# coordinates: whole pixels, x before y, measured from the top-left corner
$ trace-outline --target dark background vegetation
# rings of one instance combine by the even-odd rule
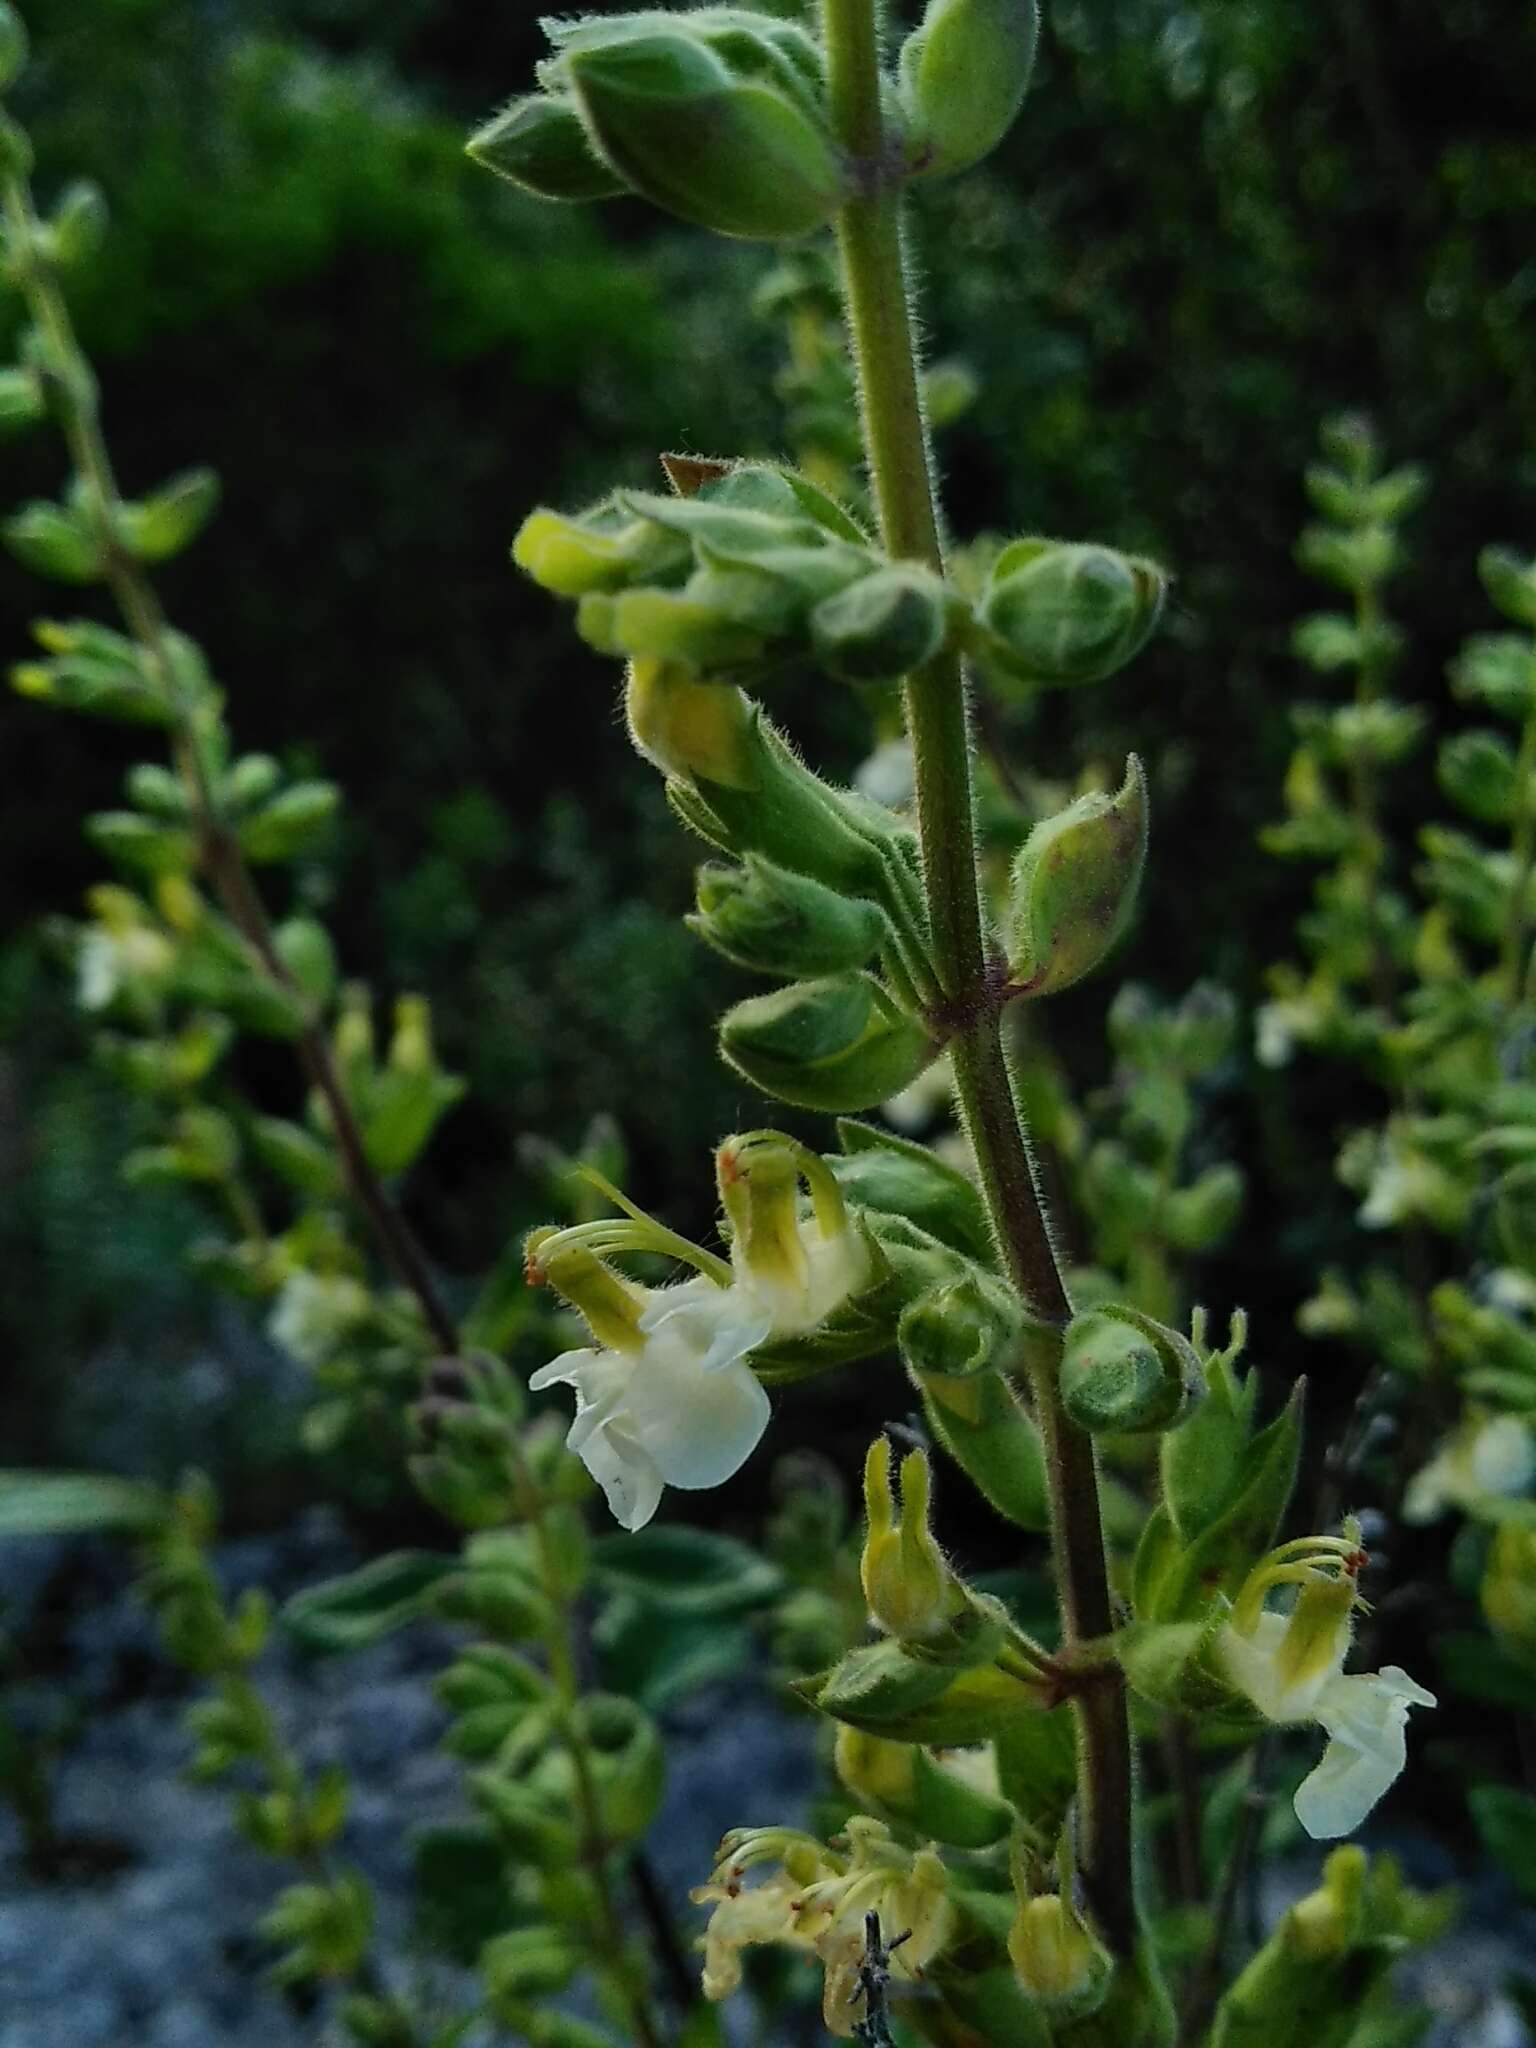
[[[351,801],[331,858],[305,878],[354,972],[433,995],[444,1058],[473,1088],[411,1187],[412,1214],[447,1270],[471,1277],[538,1215],[517,1136],[574,1141],[595,1109],[614,1111],[632,1148],[634,1191],[686,1227],[707,1221],[707,1147],[720,1130],[762,1113],[713,1061],[710,1020],[735,983],[681,928],[693,857],[615,719],[613,673],[572,640],[567,615],[510,571],[507,544],[530,503],[577,504],[619,479],[646,484],[658,449],[773,450],[775,337],[748,309],[768,254],[677,231],[635,205],[575,211],[522,203],[462,160],[464,131],[528,78],[541,42],[531,7],[474,0],[32,0],[36,60],[23,92],[44,194],[82,172],[106,187],[116,227],[77,303],[128,489],[205,460],[226,480],[218,523],[164,582],[172,615],[210,648],[242,739],[340,779]],[[1317,599],[1290,559],[1319,418],[1364,405],[1390,448],[1433,472],[1397,605],[1413,629],[1402,689],[1442,716],[1444,659],[1484,618],[1471,564],[1484,540],[1529,544],[1536,427],[1533,90],[1536,17],[1493,0],[1049,0],[1040,72],[1018,132],[982,174],[925,196],[919,230],[933,345],[972,364],[985,397],[945,444],[951,514],[958,529],[1042,530],[1153,550],[1178,577],[1167,631],[1124,679],[1057,704],[1032,738],[1053,773],[1134,745],[1150,759],[1158,819],[1144,916],[1120,966],[1170,995],[1212,973],[1252,1000],[1301,903],[1306,879],[1259,854],[1254,832],[1276,810],[1298,673],[1286,650],[1289,622]],[[180,1414],[179,1375],[207,1346],[207,1306],[174,1257],[195,1222],[174,1198],[120,1195],[111,1172],[133,1131],[110,1085],[94,1075],[45,926],[98,876],[79,818],[115,799],[133,739],[0,701],[0,1345],[7,1462],[98,1455],[102,1354],[136,1360]],[[1314,1081],[1288,1119],[1265,1115],[1262,1086],[1226,1094],[1211,1146],[1247,1153],[1256,1184],[1239,1241],[1204,1279],[1213,1308],[1246,1300],[1279,1373],[1300,1369],[1291,1320],[1344,1210],[1318,1181],[1345,1097]],[[237,1514],[270,1504],[284,1442],[258,1397],[231,1439]],[[812,757],[847,773],[860,755],[860,720],[832,697],[783,707]],[[39,436],[4,445],[6,502],[60,486],[58,447]],[[0,565],[0,644],[19,657],[31,615],[61,600]],[[1104,1076],[1097,1024],[1110,979],[1085,991],[1064,1034],[1085,1085]],[[168,1468],[187,1446],[168,1419],[136,1462]]]

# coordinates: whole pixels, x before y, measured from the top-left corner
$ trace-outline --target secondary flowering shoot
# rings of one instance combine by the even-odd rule
[[[741,1984],[741,1950],[768,1941],[801,1950],[824,1968],[823,2019],[836,2037],[851,2038],[861,2017],[867,1914],[874,1912],[890,1940],[889,1971],[894,1985],[919,1983],[956,1930],[947,1870],[935,1849],[903,1850],[881,1821],[855,1814],[829,1846],[790,1829],[736,1830],[726,1836],[710,1882],[691,1893],[695,1903],[714,1907],[704,1938],[703,1992],[711,2001],[726,1998]],[[779,1865],[755,1883],[747,1881],[756,1867]]]
[[[702,1490],[725,1483],[751,1455],[771,1419],[769,1399],[748,1361],[759,1344],[812,1331],[864,1283],[871,1257],[824,1165],[791,1141],[763,1133],[727,1141],[719,1153],[719,1180],[732,1236],[730,1263],[674,1234],[609,1190],[625,1213],[622,1217],[531,1236],[526,1266],[531,1283],[551,1285],[583,1315],[595,1343],[563,1354],[531,1375],[532,1390],[568,1384],[575,1392],[576,1414],[566,1441],[602,1488],[615,1518],[628,1530],[640,1529],[653,1517],[665,1486]],[[627,1253],[666,1256],[695,1268],[685,1281],[658,1288],[639,1285],[616,1271],[608,1258]],[[798,1183],[803,1176],[813,1190],[810,1218],[799,1214]]]
[[[1269,1721],[1281,1724],[1319,1723],[1329,1736],[1321,1761],[1297,1789],[1294,1808],[1305,1830],[1316,1839],[1340,1838],[1357,1828],[1406,1766],[1406,1721],[1411,1706],[1433,1707],[1437,1700],[1396,1665],[1371,1674],[1344,1674],[1359,1597],[1356,1579],[1366,1557],[1348,1524],[1342,1538],[1309,1537],[1275,1550],[1250,1573],[1216,1642],[1216,1659],[1229,1682]],[[1298,1590],[1288,1613],[1266,1606],[1270,1592],[1293,1586]]]
[[[1487,1502],[1525,1495],[1536,1481],[1536,1436],[1520,1416],[1504,1414],[1470,1419],[1442,1443],[1435,1456],[1410,1480],[1403,1503],[1403,1518],[1411,1523],[1431,1523],[1453,1507],[1474,1515]]]

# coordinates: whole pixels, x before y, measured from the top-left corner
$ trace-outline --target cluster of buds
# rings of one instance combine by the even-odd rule
[[[923,22],[902,46],[887,91],[892,134],[880,166],[856,166],[833,137],[823,48],[801,25],[744,7],[706,6],[681,15],[657,10],[545,23],[554,54],[538,69],[539,92],[515,101],[480,131],[469,147],[477,160],[538,198],[579,202],[634,192],[679,217],[728,236],[770,240],[796,238],[822,226],[871,174],[889,181],[961,171],[997,147],[1018,114],[1033,66],[1037,26],[1035,0],[931,0]]]
[[[948,631],[948,598],[940,579],[913,565],[887,565],[856,521],[832,498],[794,470],[763,464],[738,464],[702,481],[685,496],[618,491],[574,519],[540,508],[527,518],[514,545],[514,558],[543,588],[578,600],[577,625],[582,637],[603,654],[683,661],[698,669],[752,676],[801,655],[848,681],[877,683],[897,678],[936,653]]]
[[[594,646],[628,659],[627,716],[635,746],[667,777],[669,798],[686,824],[740,865],[702,870],[694,928],[733,961],[792,981],[789,988],[739,1004],[721,1022],[723,1057],[764,1092],[801,1107],[844,1113],[872,1106],[909,1088],[935,1056],[942,1038],[912,834],[897,814],[868,796],[832,787],[808,769],[742,688],[800,659],[857,684],[880,686],[920,667],[948,644],[1034,688],[1093,678],[1131,657],[1155,622],[1163,585],[1151,567],[1063,544],[1032,541],[1004,551],[978,604],[918,565],[885,561],[851,514],[801,474],[767,464],[683,465],[671,460],[675,497],[620,491],[576,519],[541,508],[523,524],[513,554],[545,588],[577,601],[579,629]],[[1053,994],[1096,968],[1121,936],[1134,904],[1148,832],[1145,779],[1134,760],[1118,795],[1091,794],[1037,827],[1019,853],[1006,929],[1010,971],[1002,996]]]
[[[976,600],[914,563],[884,560],[852,513],[810,479],[787,467],[757,463],[684,465],[675,457],[668,464],[676,496],[620,490],[573,518],[542,507],[528,516],[513,547],[516,562],[545,589],[577,601],[577,630],[600,653],[673,662],[749,681],[803,658],[849,684],[884,684],[920,667],[948,642],[958,646],[1016,693],[1100,681],[1132,660],[1156,627],[1167,585],[1156,565],[1106,549],[1039,538],[1018,540],[999,552]]]

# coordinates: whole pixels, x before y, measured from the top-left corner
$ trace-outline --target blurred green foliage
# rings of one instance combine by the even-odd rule
[[[217,659],[242,741],[342,782],[352,798],[345,835],[305,876],[349,956],[388,986],[431,990],[445,1061],[468,1078],[476,1111],[451,1120],[412,1198],[432,1247],[466,1276],[488,1264],[539,1201],[516,1157],[520,1131],[571,1142],[601,1104],[621,1110],[641,1198],[676,1206],[699,1147],[736,1120],[745,1094],[711,1059],[707,1023],[739,984],[681,928],[691,858],[650,780],[630,773],[607,666],[572,644],[559,611],[509,572],[506,544],[530,502],[578,504],[615,476],[648,486],[658,449],[771,449],[783,431],[763,403],[777,341],[741,309],[764,257],[672,232],[629,204],[571,212],[521,203],[463,164],[463,132],[528,71],[539,37],[531,9],[417,0],[33,0],[34,64],[23,99],[45,193],[80,173],[102,182],[118,226],[78,303],[128,489],[196,460],[221,471],[226,505],[204,545],[165,580],[171,610]],[[986,396],[946,440],[950,500],[964,526],[1088,535],[1157,554],[1178,576],[1167,626],[1127,689],[1052,702],[1052,756],[1147,752],[1156,821],[1151,887],[1124,969],[1167,993],[1211,973],[1251,994],[1304,885],[1256,852],[1288,749],[1289,623],[1309,600],[1289,554],[1318,417],[1364,403],[1392,446],[1430,461],[1436,489],[1414,533],[1413,645],[1399,687],[1439,719],[1443,660],[1474,621],[1476,544],[1523,531],[1536,458],[1536,367],[1518,342],[1536,286],[1522,227],[1536,192],[1536,22],[1484,0],[1424,9],[1356,0],[1063,0],[1047,6],[1042,78],[1017,132],[983,173],[925,199],[920,231],[938,354],[962,341]],[[113,801],[129,755],[104,728],[53,720],[0,700],[0,753],[12,765],[0,834],[0,1262],[30,1278],[0,1301],[17,1451],[46,1452],[53,1409],[37,1393],[111,1330],[197,1324],[165,1252],[188,1223],[169,1199],[122,1204],[107,1165],[133,1138],[81,1065],[85,1046],[36,925],[97,877],[78,817]],[[1273,1151],[1229,1257],[1253,1309],[1299,1300],[1328,1218],[1315,1199],[1275,1253],[1289,1161]],[[790,698],[785,716],[820,760],[850,770],[862,749],[857,707]],[[58,454],[45,439],[7,445],[13,499],[58,488]],[[22,571],[0,566],[0,631],[19,655],[33,601]]]

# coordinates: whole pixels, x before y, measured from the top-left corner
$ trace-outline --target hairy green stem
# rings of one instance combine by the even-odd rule
[[[1061,1339],[1071,1314],[1005,1057],[997,1007],[988,997],[987,958],[976,864],[974,797],[963,673],[958,655],[946,651],[912,675],[906,685],[932,956],[943,996],[960,1024],[950,1044],[957,1092],[998,1244],[1010,1278],[1044,1332],[1031,1360],[1031,1384],[1049,1469],[1053,1547],[1066,1643],[1104,1637],[1113,1624],[1093,1445],[1063,1413],[1058,1386]],[[879,28],[875,0],[822,0],[831,105],[836,130],[852,166],[858,190],[837,216],[846,314],[858,374],[865,440],[882,537],[890,555],[944,570],[943,550],[910,312],[899,194],[890,187],[879,88]],[[1126,1700],[1119,1674],[1111,1671],[1077,1700],[1080,1732],[1078,1859],[1086,1894],[1108,1944],[1129,1955],[1137,1929],[1132,1860],[1132,1765]]]

